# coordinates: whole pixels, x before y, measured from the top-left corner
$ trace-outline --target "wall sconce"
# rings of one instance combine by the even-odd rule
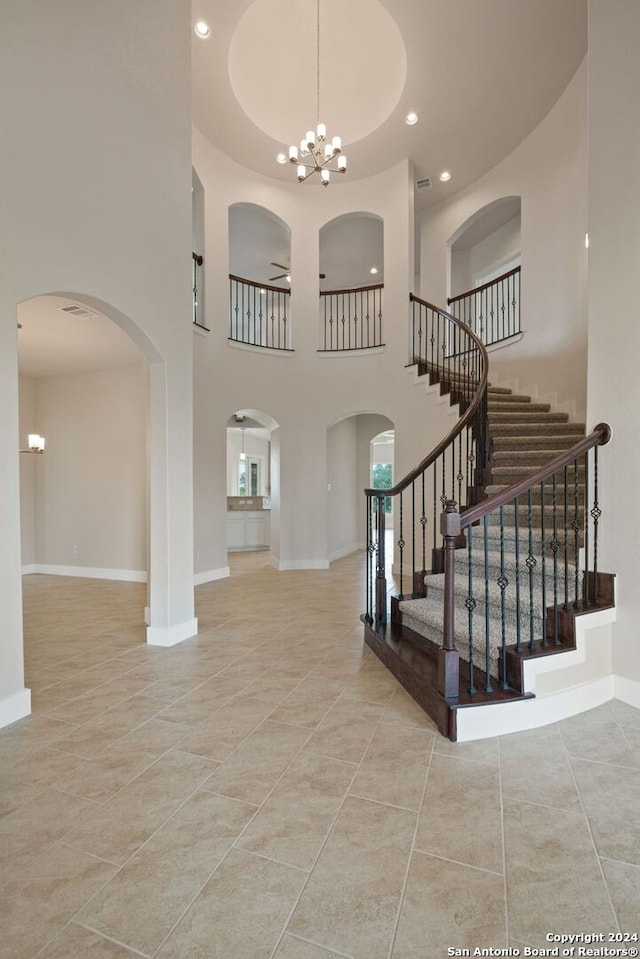
[[[19,452],[24,453],[36,453],[40,454],[44,453],[45,447],[45,438],[37,434],[28,434],[28,449],[20,449]]]

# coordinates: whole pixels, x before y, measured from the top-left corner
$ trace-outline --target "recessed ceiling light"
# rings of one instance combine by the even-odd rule
[[[378,268],[374,266],[370,268],[370,274],[374,275],[378,273]]]
[[[209,25],[204,21],[198,21],[195,25],[194,30],[197,36],[201,39],[207,39],[211,36],[211,31]]]
[[[410,112],[405,116],[405,121],[407,125],[415,125],[418,121],[418,115],[414,112]]]
[[[284,164],[287,162],[287,158],[285,154],[283,153],[279,153],[276,158],[277,162],[280,164]]]
[[[446,170],[441,173],[439,177],[440,181],[445,182],[449,181],[451,178],[451,173]]]

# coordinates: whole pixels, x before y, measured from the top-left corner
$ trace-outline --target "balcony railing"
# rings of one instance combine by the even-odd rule
[[[520,317],[520,278],[521,268],[519,266],[489,282],[447,300],[453,314],[457,317],[474,332],[485,346],[502,341],[521,332]]]
[[[382,329],[382,299],[383,283],[357,288],[332,291],[324,291],[320,293],[321,351],[348,351],[383,346]]]
[[[290,289],[276,287],[268,284],[256,282],[230,274],[229,278],[230,328],[229,339],[250,345],[279,350],[291,350],[290,307]]]

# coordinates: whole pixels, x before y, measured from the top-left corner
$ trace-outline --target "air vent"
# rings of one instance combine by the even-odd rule
[[[432,181],[430,177],[426,177],[416,181],[416,189],[420,192],[427,191],[432,189]]]
[[[75,304],[71,305],[65,306],[60,308],[61,311],[69,315],[79,318],[91,318],[97,316],[85,308]]]

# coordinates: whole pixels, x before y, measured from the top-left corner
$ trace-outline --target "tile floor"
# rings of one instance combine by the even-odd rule
[[[434,959],[475,949],[555,948],[545,935],[640,933],[640,711],[615,701],[580,717],[542,729],[469,744],[448,743],[363,644],[359,615],[362,604],[362,557],[350,556],[323,572],[277,572],[268,565],[268,553],[233,555],[231,579],[197,587],[200,636],[171,649],[146,647],[140,619],[146,588],[133,584],[39,576],[25,576],[26,664],[34,715],[0,732],[0,958],[5,959],[156,959]]]

